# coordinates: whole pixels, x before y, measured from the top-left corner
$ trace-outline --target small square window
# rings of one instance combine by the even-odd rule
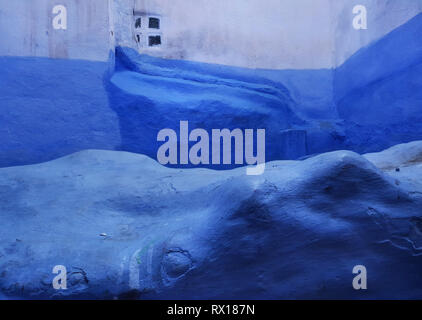
[[[141,28],[141,23],[142,19],[141,18],[137,18],[135,22],[135,28]]]
[[[148,43],[150,47],[154,46],[158,46],[161,45],[161,36],[157,35],[158,36],[149,36],[148,41]]]
[[[149,18],[149,28],[156,29],[160,29],[160,19],[156,18]]]

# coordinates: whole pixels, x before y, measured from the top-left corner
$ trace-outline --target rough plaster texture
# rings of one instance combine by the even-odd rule
[[[59,1],[47,0],[22,0],[16,1],[0,0],[0,30],[3,34],[0,38],[0,56],[28,56],[73,59],[80,59],[98,61],[108,61],[110,53],[114,48],[112,13],[110,0],[91,0],[87,1],[63,0]],[[63,5],[67,8],[67,30],[54,30],[52,23],[54,15],[52,11],[53,7],[58,4]]]
[[[136,1],[132,0],[61,2],[68,5],[68,30],[52,31],[50,14],[54,1],[47,0],[10,2],[0,1],[0,26],[6,36],[0,38],[0,55],[48,57],[65,59],[30,60],[8,57],[0,60],[3,72],[0,76],[1,88],[3,148],[0,158],[2,166],[39,162],[86,148],[102,148],[142,152],[147,147],[149,156],[154,156],[155,149],[148,149],[152,144],[141,143],[140,134],[154,134],[143,122],[154,114],[147,106],[175,100],[168,88],[172,88],[185,98],[174,107],[159,109],[154,121],[169,115],[172,120],[176,109],[189,113],[188,121],[202,120],[199,114],[207,116],[223,110],[227,115],[218,127],[230,121],[230,127],[245,125],[237,116],[240,109],[246,110],[243,115],[260,113],[258,105],[265,104],[261,93],[242,99],[234,99],[233,84],[242,81],[242,86],[254,87],[254,92],[284,89],[283,98],[266,105],[275,110],[265,123],[279,134],[283,130],[305,130],[303,126],[290,123],[289,117],[277,116],[287,100],[290,112],[307,122],[307,152],[311,154],[343,148],[361,152],[378,151],[397,143],[420,139],[420,40],[420,15],[405,21],[420,10],[420,1],[365,1],[368,11],[368,30],[353,30],[351,1],[268,1],[265,6],[255,1],[210,2],[185,0]],[[117,87],[123,90],[136,86],[142,101],[116,100],[115,89],[106,86],[110,70],[114,71],[114,45],[133,46],[133,11],[162,16],[163,48],[145,53],[174,59],[150,59],[142,55],[141,66],[133,73],[115,74],[114,80],[119,79]],[[191,81],[200,79],[207,90],[201,90],[199,95],[191,91]],[[191,63],[187,59],[249,67],[244,69],[218,65]],[[216,98],[211,88],[216,81],[226,96]],[[34,121],[32,113],[63,127],[58,131],[46,121]],[[284,151],[275,146],[272,159],[280,159]],[[104,61],[102,65],[81,62],[75,58]],[[359,50],[338,67],[332,68],[355,51]],[[165,121],[153,126],[155,130],[161,129]],[[148,75],[152,68],[155,73],[151,80]],[[177,82],[168,73],[178,74]],[[228,105],[235,106],[237,111],[229,111]],[[160,92],[160,98],[155,100],[154,92]],[[296,150],[287,154],[304,154]],[[180,38],[186,31],[189,36]],[[147,116],[137,117],[148,111]],[[179,55],[181,47],[185,53]]]
[[[421,199],[421,141],[364,157],[344,150],[325,154],[303,161],[281,161],[269,163],[263,176],[246,176],[243,168],[227,171],[217,171],[201,169],[185,170],[165,168],[143,155],[112,151],[87,150],[50,162],[35,165],[0,169],[0,204],[2,215],[0,230],[0,295],[10,298],[73,299],[129,298],[152,299],[420,299],[422,292],[421,268],[422,264]],[[368,271],[368,290],[352,290],[352,268],[357,265],[365,265]],[[54,290],[51,284],[55,275],[51,271],[56,264],[67,265],[68,290]],[[385,163],[386,158],[393,166]]]
[[[160,57],[256,68],[279,69],[310,69],[331,68],[340,65],[355,52],[404,23],[422,10],[422,0],[364,0],[360,1],[338,0],[254,0],[211,1],[203,0],[94,0],[84,1],[64,0],[59,2],[51,0],[26,0],[14,1],[0,0],[0,30],[4,31],[0,40],[0,55],[15,56],[29,56],[107,61],[115,45],[137,48],[133,33],[133,11],[161,15],[162,49],[144,47],[140,52]],[[52,29],[52,7],[58,3],[68,7],[68,27],[66,31]],[[355,4],[364,4],[368,11],[368,30],[355,30],[352,25],[353,15],[352,10]]]
[[[117,45],[136,48],[132,33],[132,8],[138,11],[162,15],[163,45],[161,50],[142,50],[140,52],[165,58],[181,59],[254,68],[283,69],[309,69],[332,68],[338,66],[359,49],[378,39],[422,11],[422,0],[391,1],[387,0],[365,0],[361,1],[339,0],[266,0],[265,2],[258,0],[209,1],[205,0],[116,0],[115,5]],[[354,16],[353,7],[359,4],[366,5],[368,12],[368,30],[354,30],[352,23]]]

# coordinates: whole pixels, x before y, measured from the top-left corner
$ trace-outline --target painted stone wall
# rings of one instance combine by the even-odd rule
[[[14,1],[0,0],[0,30],[4,31],[0,40],[0,56],[29,56],[107,61],[115,43],[121,46],[137,47],[133,35],[133,11],[156,14],[161,15],[162,49],[145,47],[142,52],[159,57],[267,69],[319,69],[339,66],[356,51],[391,31],[422,11],[422,0],[403,0],[399,1],[383,0],[266,0],[264,4],[261,0],[208,1],[204,0],[98,0],[80,1],[26,0]],[[68,30],[54,30],[51,23],[53,18],[52,9],[57,4],[65,5],[68,10]],[[366,5],[368,12],[368,29],[359,31],[352,28],[353,13],[352,8],[358,4]]]
[[[104,82],[113,68],[113,55],[114,47],[109,0],[20,0],[16,1],[0,0],[0,69],[0,167],[30,164],[46,161],[85,149],[117,149],[120,144],[120,134],[117,116],[110,107]],[[57,3],[67,6],[67,30],[54,30],[52,24],[52,9]]]
[[[0,166],[18,165],[45,161],[84,149],[121,149],[133,151],[135,146],[125,142],[125,119],[134,120],[133,113],[122,114],[105,86],[113,66],[113,44],[132,48],[135,43],[133,37],[134,11],[162,16],[163,45],[160,49],[145,50],[141,52],[160,57],[247,67],[243,69],[218,65],[210,66],[181,61],[184,68],[176,72],[182,76],[194,71],[209,72],[216,69],[219,77],[233,76],[234,72],[254,81],[264,79],[284,88],[292,101],[291,108],[296,115],[312,124],[306,139],[309,154],[344,148],[360,151],[376,151],[396,143],[419,139],[422,135],[420,112],[421,99],[420,60],[422,49],[420,45],[421,15],[409,20],[420,11],[419,0],[399,6],[395,1],[366,1],[368,8],[368,30],[355,31],[352,26],[353,15],[350,1],[319,0],[280,1],[268,0],[265,5],[257,0],[242,1],[166,0],[116,0],[60,1],[68,7],[68,27],[67,31],[51,29],[53,0],[0,1],[0,28],[5,36],[0,38],[0,106],[2,110],[0,117]],[[177,68],[179,62],[156,59],[157,70]],[[287,131],[286,150],[290,148],[290,140],[304,141],[301,135]],[[304,153],[295,149],[286,156],[295,157]],[[200,105],[201,110],[207,109],[208,105]],[[249,106],[251,112],[255,112],[255,106]],[[142,111],[143,104],[136,104]],[[143,84],[144,89],[151,81]]]
[[[319,0],[317,5],[314,0],[268,0],[264,1],[254,0],[209,1],[205,0],[117,0],[115,4],[116,14],[116,33],[118,45],[135,48],[135,43],[131,33],[133,14],[131,7],[138,11],[161,15],[162,19],[163,44],[161,50],[151,49],[142,50],[141,52],[160,57],[255,68],[276,69],[288,69],[327,68],[332,65],[332,53],[334,45],[330,18],[332,14],[328,0]]]
[[[402,1],[380,0],[268,0],[264,2],[257,0],[208,1],[204,0],[116,0],[115,5],[117,45],[137,48],[133,36],[133,10],[162,15],[163,44],[161,50],[141,49],[142,53],[165,58],[189,60],[253,68],[276,69],[311,69],[334,68],[340,65],[356,51],[385,35],[422,11],[422,0],[406,0]],[[358,31],[353,28],[353,8],[357,5],[364,5],[368,12],[368,29]]]
[[[57,58],[80,59],[98,61],[108,61],[110,53],[114,48],[112,15],[110,15],[111,0],[91,0],[87,1],[63,0],[59,1],[53,0],[22,0],[16,1],[0,0],[0,29],[2,35],[0,39],[0,56],[27,56]],[[52,11],[54,6],[59,4],[67,7],[67,30],[57,30],[53,28],[52,22],[55,15]]]
[[[407,142],[421,139],[422,135],[422,75],[422,44],[420,40],[422,36],[422,12],[407,22],[375,42],[361,49],[334,71],[334,97],[340,119],[343,119],[349,146],[358,152],[378,151],[398,143]]]

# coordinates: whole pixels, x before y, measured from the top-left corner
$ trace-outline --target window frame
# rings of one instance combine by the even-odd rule
[[[135,16],[135,30],[137,30],[142,29],[143,23],[142,24],[143,17],[141,16]],[[138,20],[140,21],[139,26],[138,25]]]
[[[162,37],[161,33],[149,33],[147,37],[147,42],[148,48],[154,48],[161,47],[162,45]],[[160,42],[159,44],[151,45],[150,43],[150,39],[152,38],[156,38],[158,37]]]
[[[161,18],[157,16],[153,15],[148,15],[148,29],[153,30],[161,30]],[[158,27],[157,28],[151,27],[151,20],[153,20],[153,19],[157,20],[158,24]]]
[[[133,26],[132,24],[133,31],[133,38],[139,51],[146,50],[159,50],[163,48],[163,32],[162,34],[163,21],[161,15],[154,14],[150,14],[146,12],[133,12]],[[156,19],[158,22],[158,28],[150,28],[150,19]],[[155,44],[150,45],[150,37],[159,37],[159,43],[156,43],[157,40],[152,40]],[[140,26],[137,24],[140,18]]]

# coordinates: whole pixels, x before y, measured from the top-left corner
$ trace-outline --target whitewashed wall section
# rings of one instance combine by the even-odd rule
[[[2,35],[0,39],[0,56],[28,56],[105,61],[109,59],[110,50],[114,50],[113,13],[112,0],[20,0],[16,1],[0,0],[0,30]],[[59,4],[65,7],[67,12],[67,30],[55,29],[52,22],[55,16],[52,9]]]

